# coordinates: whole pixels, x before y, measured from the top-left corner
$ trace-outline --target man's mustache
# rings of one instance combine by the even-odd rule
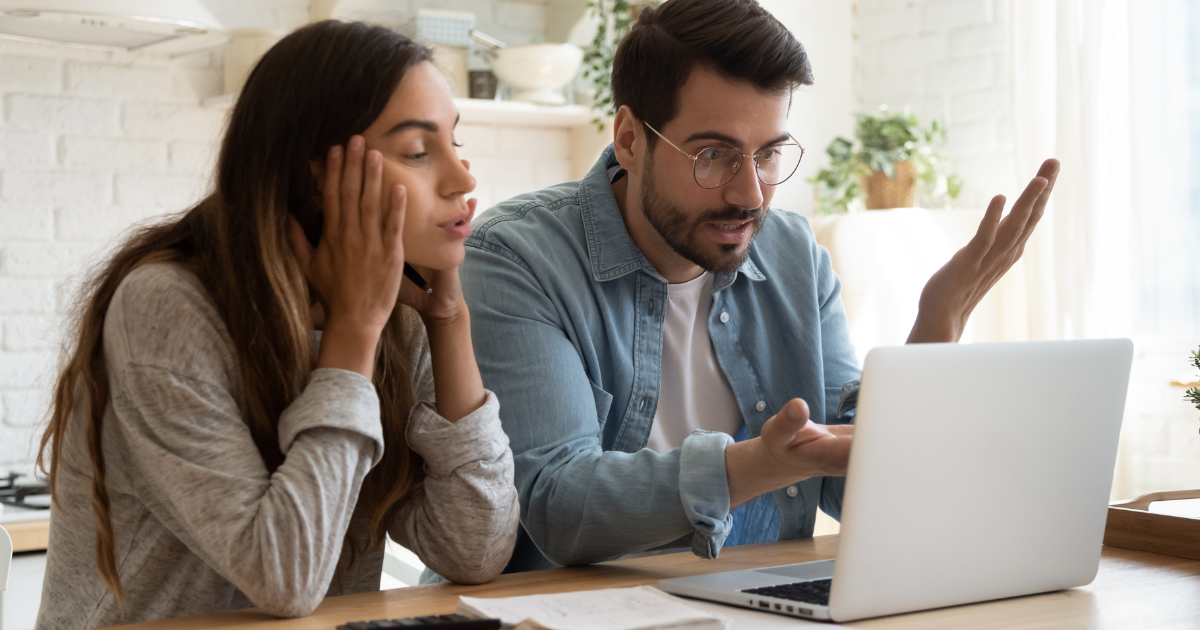
[[[761,208],[747,209],[732,207],[726,209],[706,212],[698,221],[698,223],[717,222],[732,222],[741,223],[751,219],[756,223],[760,223],[764,215],[764,213]]]

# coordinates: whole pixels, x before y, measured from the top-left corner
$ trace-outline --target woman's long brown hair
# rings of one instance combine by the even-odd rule
[[[365,130],[380,114],[409,67],[432,58],[428,49],[384,27],[328,21],[304,26],[277,43],[255,67],[235,105],[219,153],[214,192],[176,219],[136,230],[83,288],[54,392],[49,424],[41,439],[37,465],[46,473],[53,492],[66,433],[75,412],[86,419],[86,442],[92,469],[92,508],[96,524],[96,558],[99,571],[122,606],[127,601],[117,570],[102,442],[103,419],[112,397],[103,347],[103,323],[115,291],[130,271],[147,262],[174,261],[195,273],[208,292],[234,343],[245,397],[245,419],[268,471],[273,473],[285,459],[278,442],[279,416],[299,395],[313,367],[309,288],[287,242],[288,214],[298,217],[312,238],[320,231],[320,198],[310,165],[323,160],[328,149]],[[403,342],[405,325],[397,308],[381,337],[373,379],[380,398],[385,457],[365,478],[359,500],[372,508],[367,545],[380,545],[400,502],[423,474],[423,461],[406,445],[405,430],[414,395]],[[346,547],[352,565],[362,543],[347,534]]]

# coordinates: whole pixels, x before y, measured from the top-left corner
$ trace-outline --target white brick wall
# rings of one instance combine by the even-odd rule
[[[0,472],[33,470],[30,444],[38,435],[45,412],[66,313],[75,308],[74,291],[83,277],[133,224],[187,208],[207,191],[226,112],[203,107],[201,101],[222,91],[221,53],[201,53],[173,60],[148,55],[118,54],[0,40]],[[458,136],[481,184],[477,192],[481,209],[510,196],[566,180],[567,132],[462,125]],[[542,42],[544,3],[513,0],[406,0],[410,9],[427,6],[476,11],[479,26],[516,44]],[[271,27],[289,29],[308,21],[308,0],[203,0],[225,27]],[[513,160],[513,147],[522,152],[521,159]]]
[[[910,108],[925,123],[938,116],[948,123],[949,139],[945,152],[952,161],[954,171],[965,179],[965,187],[955,206],[982,210],[993,195],[1001,192],[1014,200],[1018,182],[1013,165],[1011,114],[1011,84],[1008,73],[1006,24],[1007,0],[862,0],[857,3],[856,85],[859,112],[872,112],[883,103],[895,110]]]
[[[224,114],[201,106],[201,99],[221,92],[221,53],[201,53],[175,60],[155,56],[109,53],[0,40],[0,472],[32,469],[30,445],[38,435],[53,377],[64,314],[74,308],[72,289],[122,232],[138,221],[186,208],[204,192]],[[229,26],[295,26],[308,20],[306,0],[207,1],[217,18]]]
[[[472,171],[477,181],[477,188],[473,195],[479,199],[478,213],[507,198],[570,180],[568,155],[569,133],[566,129],[535,128],[515,126],[491,126],[460,124],[455,137],[463,145],[458,154],[470,162]]]
[[[857,5],[856,79],[859,111],[868,112],[885,103],[897,110],[908,106],[925,121],[934,116],[943,116],[948,124],[949,143],[946,152],[966,185],[956,207],[982,209],[993,194],[1003,193],[1012,201],[1033,173],[1015,173],[1014,166],[1007,32],[1008,0],[860,0]],[[1113,494],[1114,498],[1127,498],[1157,490],[1200,487],[1200,412],[1183,400],[1183,389],[1169,386],[1171,380],[1187,373],[1189,352],[1200,346],[1200,338],[1137,338]]]

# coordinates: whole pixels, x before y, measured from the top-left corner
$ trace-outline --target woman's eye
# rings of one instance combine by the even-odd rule
[[[405,157],[411,160],[421,160],[428,156],[428,152],[421,152],[419,153],[406,155]]]

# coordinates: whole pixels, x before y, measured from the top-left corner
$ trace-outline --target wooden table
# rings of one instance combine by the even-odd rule
[[[408,617],[452,612],[459,596],[495,597],[599,589],[653,584],[660,579],[829,558],[836,554],[837,535],[817,538],[726,548],[718,560],[702,560],[687,552],[610,562],[586,567],[564,568],[500,576],[491,583],[477,586],[432,585],[327,598],[309,618],[280,620],[254,610],[220,613],[125,626],[144,630],[159,629],[329,630],[348,621]],[[1077,589],[850,623],[857,628],[915,629],[932,630],[944,628],[1013,629],[1111,628],[1115,629],[1200,628],[1200,561],[1104,546],[1099,574],[1092,584]]]

